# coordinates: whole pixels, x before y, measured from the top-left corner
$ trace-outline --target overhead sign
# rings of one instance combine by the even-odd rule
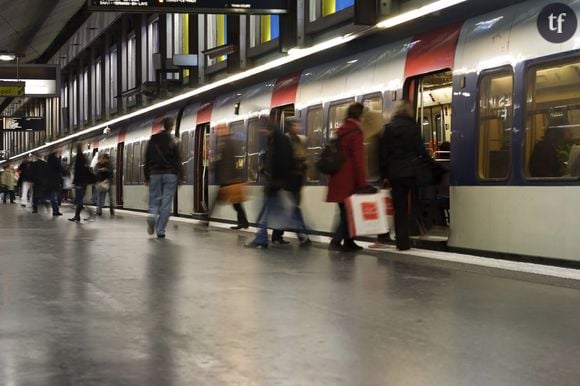
[[[46,127],[44,117],[3,117],[0,121],[0,130],[3,130],[5,132],[20,132],[24,131],[26,132],[45,131]]]
[[[18,97],[24,95],[25,82],[14,82],[0,81],[0,97]]]
[[[94,12],[105,11],[121,12],[125,13],[130,12],[145,13],[143,12],[178,13],[199,13],[220,14],[229,13],[252,14],[283,14],[288,12],[288,0],[89,0],[88,6],[89,10]]]
[[[60,71],[57,65],[42,65],[28,64],[24,65],[0,64],[0,81],[13,82],[22,82],[24,85],[24,95],[32,97],[56,97],[60,95]]]

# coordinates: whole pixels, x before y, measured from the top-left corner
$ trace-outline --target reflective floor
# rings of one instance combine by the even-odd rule
[[[92,223],[75,224],[66,221],[71,209],[55,220],[46,212],[35,215],[20,207],[0,204],[0,386],[33,385],[292,385],[578,385],[580,378],[580,290],[442,267],[407,256],[376,252],[353,255],[330,253],[318,245],[303,251],[295,246],[253,250],[242,247],[251,235],[185,224],[169,225],[165,241],[148,237],[144,219],[131,216],[103,217]]]

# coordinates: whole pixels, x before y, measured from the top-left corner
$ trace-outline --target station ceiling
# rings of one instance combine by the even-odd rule
[[[77,11],[85,4],[87,0],[0,0],[0,51],[15,53],[19,56],[20,63],[33,63],[43,54]]]

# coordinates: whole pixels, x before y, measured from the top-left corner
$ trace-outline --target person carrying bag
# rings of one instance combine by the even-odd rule
[[[413,117],[412,109],[408,101],[401,101],[396,108],[391,121],[385,127],[379,145],[380,168],[382,178],[388,180],[392,190],[392,196],[394,204],[395,220],[396,246],[398,250],[407,250],[411,248],[409,233],[409,214],[408,201],[409,193],[421,186],[435,185],[443,174],[439,169],[439,165],[435,163],[427,153],[420,133],[420,129]]]

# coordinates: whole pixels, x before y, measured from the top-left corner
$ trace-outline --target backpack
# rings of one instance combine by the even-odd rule
[[[340,140],[344,137],[359,129],[353,129],[337,137],[330,140],[324,148],[320,155],[319,159],[316,163],[316,167],[319,172],[325,174],[332,175],[338,172],[342,167],[346,159],[340,147]]]

